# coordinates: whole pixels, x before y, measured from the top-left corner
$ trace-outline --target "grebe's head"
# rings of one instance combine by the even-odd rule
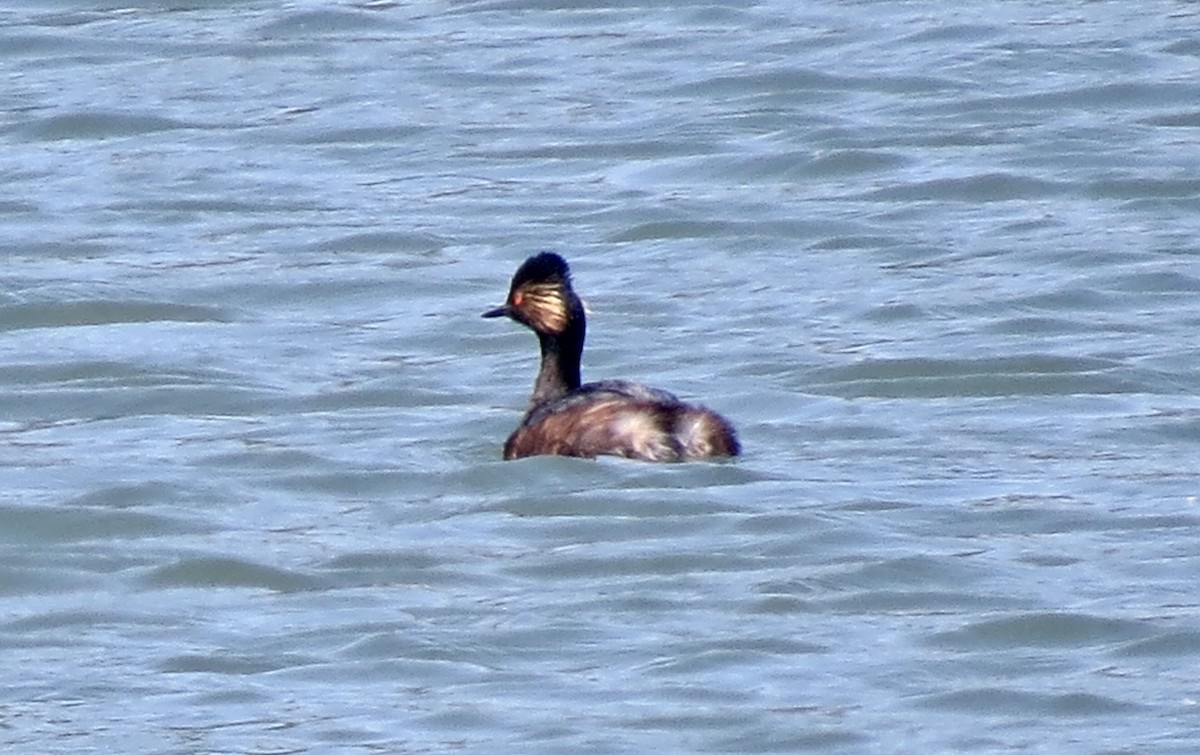
[[[583,323],[583,306],[572,288],[569,269],[565,259],[554,253],[544,252],[527,259],[514,274],[506,303],[502,306],[483,313],[484,318],[508,317],[542,334],[553,335],[563,334],[571,325]]]

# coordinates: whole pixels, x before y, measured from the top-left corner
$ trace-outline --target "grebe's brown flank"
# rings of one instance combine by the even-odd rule
[[[526,260],[514,274],[505,305],[483,313],[486,318],[507,317],[530,328],[538,337],[542,360],[534,385],[530,408],[503,448],[505,460],[535,455],[562,455],[584,457],[612,455],[651,461],[679,461],[738,455],[741,449],[734,429],[727,420],[705,407],[683,403],[671,393],[624,380],[609,380],[581,385],[580,365],[586,330],[584,306],[574,291],[567,262],[555,253],[541,253]]]

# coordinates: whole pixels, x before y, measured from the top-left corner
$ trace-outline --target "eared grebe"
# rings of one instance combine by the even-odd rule
[[[558,254],[542,253],[527,259],[514,274],[506,304],[483,313],[483,318],[507,317],[532,329],[540,339],[541,362],[528,412],[504,445],[505,460],[535,455],[560,455],[586,457],[613,455],[652,461],[676,461],[736,455],[741,451],[734,429],[723,417],[703,407],[686,404],[670,393],[623,380],[609,380],[581,385],[580,364],[586,329],[584,306],[572,288],[568,264]]]

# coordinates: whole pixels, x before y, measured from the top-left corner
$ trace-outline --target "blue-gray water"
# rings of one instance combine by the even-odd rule
[[[1200,8],[1191,2],[606,2],[566,1],[298,3],[56,0],[0,8],[0,749],[6,752],[288,753],[303,752],[1193,752],[1200,728]],[[501,301],[516,264],[541,248],[565,253],[592,314],[584,378],[636,378],[705,402],[738,424],[747,453],[734,463],[657,466],[617,460],[497,459],[524,406],[535,367],[535,339],[517,326],[477,316]]]

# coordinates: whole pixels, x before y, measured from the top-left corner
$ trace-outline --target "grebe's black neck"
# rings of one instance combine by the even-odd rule
[[[540,344],[541,360],[540,368],[535,381],[531,404],[536,405],[560,398],[579,388],[581,384],[580,364],[586,332],[585,314],[581,302],[573,294],[568,297],[570,312],[566,328],[560,333],[549,333],[536,331]]]

